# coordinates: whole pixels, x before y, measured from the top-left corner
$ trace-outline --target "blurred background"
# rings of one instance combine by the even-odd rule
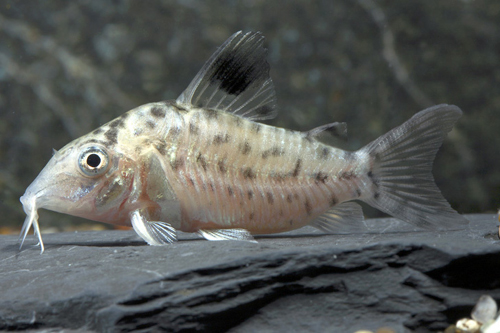
[[[234,1],[154,0],[20,1],[3,0],[0,4],[0,213],[0,233],[18,233],[25,217],[19,198],[50,158],[52,151],[136,106],[150,102],[177,98],[218,45],[236,31],[261,31],[265,36],[272,76],[276,87],[280,113],[276,119],[266,123],[298,130],[306,130],[330,122],[348,122],[349,140],[335,143],[341,148],[355,150],[408,119],[421,109],[439,103],[457,104],[465,113],[438,153],[434,169],[436,182],[453,207],[461,213],[494,212],[500,205],[500,43],[500,2],[496,0],[442,0],[400,1],[360,0],[276,1],[254,0]],[[61,214],[41,212],[41,226],[44,231],[101,228],[106,226]],[[382,216],[376,210],[365,210],[367,217]]]

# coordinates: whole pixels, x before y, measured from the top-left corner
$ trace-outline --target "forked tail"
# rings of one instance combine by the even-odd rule
[[[442,104],[421,111],[406,122],[362,148],[358,153],[364,155],[370,161],[367,170],[367,188],[360,199],[374,207],[391,215],[421,227],[436,229],[445,229],[462,228],[468,221],[451,208],[436,185],[432,173],[432,164],[436,154],[444,139],[462,113],[458,107],[450,105]]]

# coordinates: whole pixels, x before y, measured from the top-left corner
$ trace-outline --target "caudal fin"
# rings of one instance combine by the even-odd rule
[[[405,123],[377,139],[361,149],[358,153],[367,155],[369,162],[367,174],[368,180],[368,187],[361,199],[372,206],[393,216],[423,228],[443,229],[461,228],[469,222],[451,208],[436,185],[432,173],[432,164],[436,154],[444,139],[462,113],[458,107],[450,105],[442,104],[420,111]]]

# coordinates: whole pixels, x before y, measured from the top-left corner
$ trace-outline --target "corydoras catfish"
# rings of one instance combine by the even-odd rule
[[[21,198],[26,217],[20,237],[23,243],[32,224],[43,252],[44,248],[39,227],[37,209],[42,208],[112,224],[130,226],[150,245],[162,245],[176,241],[176,231],[195,232],[209,240],[253,240],[252,235],[283,232],[309,225],[329,233],[356,231],[364,227],[361,206],[351,201],[360,200],[393,216],[420,227],[435,229],[458,228],[468,221],[452,209],[435,185],[431,171],[433,160],[443,140],[462,113],[458,107],[443,104],[420,111],[406,122],[357,151],[345,151],[320,142],[317,135],[327,132],[342,136],[346,129],[345,123],[331,123],[303,133],[255,122],[276,116],[276,97],[261,33],[245,33],[237,32],[221,45],[205,64],[184,92],[175,100],[146,104],[133,109],[90,133],[71,142],[55,153]]]

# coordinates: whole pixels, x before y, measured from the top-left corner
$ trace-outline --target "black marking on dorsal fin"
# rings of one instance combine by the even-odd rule
[[[347,141],[347,124],[343,122],[341,123],[335,122],[320,126],[303,133],[305,138],[310,139],[318,137],[319,135],[327,133],[337,138],[340,138]]]
[[[258,32],[249,32],[244,35],[241,31],[234,34],[223,44],[217,50],[204,65],[187,88],[176,101],[182,105],[191,105],[196,107],[226,111],[254,120],[270,119],[276,117],[276,100],[274,86],[269,74],[269,65],[266,59],[267,50],[263,46],[264,37]]]

